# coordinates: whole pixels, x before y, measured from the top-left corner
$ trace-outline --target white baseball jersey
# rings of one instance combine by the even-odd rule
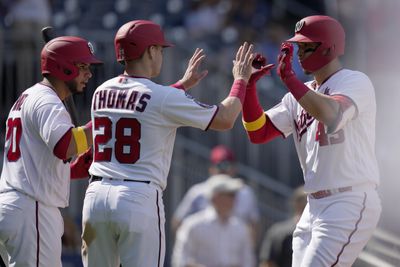
[[[94,147],[94,160],[89,171],[92,175],[118,179],[133,179],[153,182],[165,190],[177,128],[183,126],[189,126],[206,130],[218,110],[216,105],[209,106],[198,102],[182,90],[156,84],[150,80],[143,78],[136,78],[122,75],[107,81],[97,88],[94,94],[92,104],[92,112]]]
[[[38,83],[25,91],[15,103],[11,109],[6,122],[6,137],[4,155],[4,163],[0,181],[0,192],[15,190],[26,194],[48,206],[59,207],[64,207],[68,206],[69,192],[70,170],[69,163],[65,163],[53,154],[54,147],[61,138],[73,125],[69,115],[62,102],[55,92],[49,87],[42,84]]]
[[[379,176],[375,152],[375,122],[376,112],[375,93],[372,83],[366,75],[357,71],[342,69],[334,74],[326,81],[317,88],[318,92],[329,95],[341,95],[349,98],[355,104],[344,112],[342,117],[333,131],[328,131],[325,126],[307,113],[290,93],[286,94],[280,103],[266,112],[273,123],[286,137],[292,133],[305,180],[305,191],[310,192],[356,185],[366,183],[379,185]],[[305,84],[313,90],[312,81]]]

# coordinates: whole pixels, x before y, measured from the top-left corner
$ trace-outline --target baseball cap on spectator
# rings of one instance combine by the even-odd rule
[[[208,194],[209,198],[211,198],[215,195],[219,193],[235,193],[241,189],[243,185],[243,181],[241,179],[237,178],[233,178],[228,175],[223,174],[219,174],[213,176],[208,179],[206,184],[208,189]]]
[[[223,145],[218,145],[211,150],[210,156],[210,160],[212,164],[218,164],[225,161],[232,162],[232,163],[235,162],[235,157],[231,149]]]
[[[231,149],[223,145],[219,145],[214,147],[211,151],[210,156],[210,161],[213,168],[219,173],[231,173],[233,165],[235,164],[235,157]]]

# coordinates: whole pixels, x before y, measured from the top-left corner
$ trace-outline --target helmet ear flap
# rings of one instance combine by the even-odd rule
[[[328,47],[324,47],[323,50],[322,52],[321,50],[321,54],[324,56],[330,57],[332,55],[336,55],[336,48],[335,44],[332,44],[332,45]]]
[[[73,64],[69,62],[59,58],[60,59],[56,60],[51,57],[42,58],[42,73],[45,74],[50,74],[55,77],[61,80],[66,81],[71,80],[78,76],[79,74],[79,69]]]

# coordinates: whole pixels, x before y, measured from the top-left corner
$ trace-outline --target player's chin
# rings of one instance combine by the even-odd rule
[[[81,83],[79,87],[78,88],[77,93],[79,94],[84,92],[87,86],[87,84],[85,83]]]
[[[84,85],[79,85],[77,86],[70,91],[75,95],[78,94],[83,94],[85,87]]]

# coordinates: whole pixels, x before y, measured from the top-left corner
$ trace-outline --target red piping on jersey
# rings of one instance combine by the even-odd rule
[[[123,77],[138,78],[148,79],[151,80],[147,77],[143,77],[141,76],[131,75],[121,74],[120,76],[119,74],[119,77]]]
[[[36,228],[37,238],[36,242],[37,246],[36,257],[37,257],[36,262],[36,266],[39,267],[39,263],[40,247],[40,241],[39,224],[39,220],[38,215],[39,217],[39,210],[38,212],[39,207],[38,205],[38,201],[36,201],[36,209],[35,213],[36,217]]]
[[[219,108],[219,106],[217,106],[217,108],[215,112],[210,121],[205,130],[206,132],[208,130],[215,117],[218,112]]]
[[[158,267],[161,267],[161,261],[160,263],[161,257],[161,249],[162,241],[161,224],[160,212],[159,203],[159,194],[157,190],[156,189],[156,194],[157,198],[156,201],[157,211],[158,219],[159,237],[159,243],[158,260]]]
[[[360,214],[359,218],[356,223],[355,228],[350,234],[347,241],[342,247],[342,248],[337,256],[336,261],[330,266],[333,267],[339,262],[339,259],[345,248],[350,242],[351,240],[351,238],[357,230],[359,224],[362,219],[363,215],[364,210],[365,212],[366,207],[365,203],[366,203],[367,194],[365,192],[364,194],[364,198],[362,206],[363,204],[363,206],[360,212]]]

